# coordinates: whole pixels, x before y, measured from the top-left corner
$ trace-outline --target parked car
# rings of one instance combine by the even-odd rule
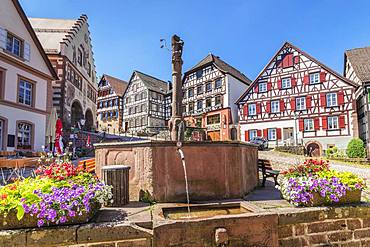
[[[255,137],[249,142],[256,145],[258,145],[258,150],[263,150],[268,149],[268,140],[262,137]]]

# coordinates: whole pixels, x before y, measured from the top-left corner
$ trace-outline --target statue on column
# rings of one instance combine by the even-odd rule
[[[171,39],[172,51],[172,82],[173,86],[172,93],[172,114],[171,118],[169,122],[169,127],[171,134],[171,141],[183,141],[184,139],[185,123],[182,116],[182,67],[183,63],[182,56],[184,42],[177,35],[173,35]]]

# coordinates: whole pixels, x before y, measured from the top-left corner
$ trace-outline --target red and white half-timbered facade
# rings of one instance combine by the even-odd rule
[[[357,116],[354,95],[357,85],[342,76],[291,44],[286,42],[266,66],[247,90],[238,100],[240,124],[240,136],[242,141],[248,141],[257,136],[262,136],[268,139],[270,148],[277,145],[285,145],[304,144],[309,152],[315,150],[319,153],[331,146],[336,146],[341,149],[345,149],[352,136],[357,136]]]

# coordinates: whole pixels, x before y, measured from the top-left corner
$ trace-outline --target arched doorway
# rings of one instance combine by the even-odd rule
[[[84,115],[83,114],[82,107],[80,103],[77,100],[73,102],[71,108],[71,125],[75,127],[79,126],[76,124],[82,119]]]
[[[313,157],[320,157],[322,151],[321,144],[315,141],[311,141],[306,144],[306,152],[308,156]]]
[[[85,115],[85,129],[89,131],[91,131],[93,127],[94,122],[93,117],[92,111],[89,109],[87,109]]]

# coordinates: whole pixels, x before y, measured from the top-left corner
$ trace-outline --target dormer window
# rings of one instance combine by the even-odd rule
[[[6,50],[19,57],[22,57],[23,46],[23,42],[18,38],[8,32],[7,35],[7,37]]]
[[[260,92],[263,93],[261,92],[266,92],[267,90],[267,83],[265,82],[263,83],[259,83],[259,89],[258,87],[259,91]]]
[[[312,73],[309,75],[310,81],[309,80],[310,84],[315,84],[320,83],[320,73],[318,72],[316,73]]]

